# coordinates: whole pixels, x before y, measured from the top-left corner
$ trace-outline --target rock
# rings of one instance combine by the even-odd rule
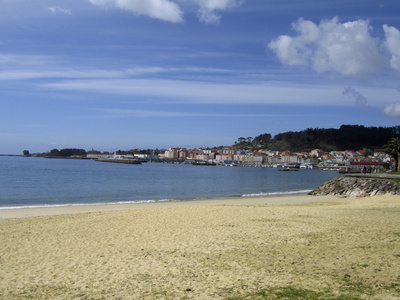
[[[395,195],[400,194],[400,183],[383,178],[373,177],[375,178],[368,177],[364,178],[356,177],[338,176],[315,189],[308,194],[313,195],[332,195],[340,197],[358,198],[361,197],[381,195],[388,193]]]

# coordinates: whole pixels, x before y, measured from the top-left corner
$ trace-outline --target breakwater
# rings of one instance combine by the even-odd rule
[[[358,175],[353,175],[339,176],[327,182],[310,192],[309,194],[318,196],[325,195],[331,195],[346,198],[355,198],[369,196],[382,195],[388,193],[395,195],[400,195],[400,176],[395,175],[377,174],[360,174]]]
[[[102,159],[98,159],[95,161],[104,162],[114,163],[127,164],[140,164],[142,163],[138,160],[134,159],[104,159],[100,158]]]

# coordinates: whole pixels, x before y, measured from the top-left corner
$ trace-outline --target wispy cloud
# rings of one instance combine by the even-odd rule
[[[88,68],[72,66],[60,59],[55,57],[39,56],[0,54],[0,80],[18,80],[41,79],[46,79],[51,78],[55,79],[92,78],[110,78],[108,79],[154,76],[162,74],[184,74],[188,73],[197,74],[222,74],[231,73],[232,71],[224,69],[212,68],[205,68],[193,66],[179,67],[168,67],[148,66],[128,67],[117,69],[110,69]]]
[[[138,96],[138,98],[150,99],[155,102],[160,101],[171,103],[192,103],[215,104],[276,104],[289,105],[346,106],[353,105],[340,96],[341,87],[338,86],[328,85],[281,84],[276,82],[270,83],[240,84],[218,83],[198,81],[155,79],[89,79],[87,80],[63,80],[41,84],[41,87],[52,90],[71,91],[77,91],[91,93]],[[388,95],[389,99],[393,99],[393,95]]]
[[[72,15],[72,13],[70,9],[63,8],[58,6],[50,6],[52,7],[48,7],[48,8],[53,15],[65,14],[66,15]]]
[[[61,70],[57,69],[53,70],[50,69],[46,70],[22,69],[18,70],[9,70],[5,69],[5,70],[0,71],[0,81],[24,80],[37,79],[48,79],[83,78],[110,78],[121,77],[127,73],[123,71],[105,70],[94,69],[82,70]]]
[[[360,108],[368,108],[367,100],[362,94],[351,87],[345,87],[342,93],[345,96],[355,101],[356,106]]]
[[[322,84],[301,82],[295,75],[292,82],[282,82],[278,80],[277,71],[273,70],[273,76],[269,78],[267,72],[250,79],[236,70],[190,66],[178,67],[136,66],[112,69],[90,68],[80,67],[69,64],[61,58],[42,56],[24,56],[5,54],[0,54],[0,81],[34,81],[35,85],[47,91],[69,91],[100,94],[137,96],[132,99],[141,98],[154,101],[163,101],[171,103],[242,104],[268,104],[332,106],[349,106],[355,103],[360,106],[366,105],[365,99],[362,95],[368,95],[369,101],[368,106],[383,107],[382,98],[387,103],[397,102],[398,92],[389,88],[371,89],[364,87],[346,91],[344,95],[355,101],[350,103],[343,96],[343,84],[334,85],[330,82]]]
[[[220,24],[221,15],[216,14],[216,11],[228,9],[240,5],[244,2],[240,0],[194,0],[200,7],[198,14],[199,20],[207,24]]]
[[[63,62],[58,58],[50,56],[32,55],[20,55],[4,53],[0,53],[0,66],[5,67],[9,66],[10,67],[17,68],[20,66],[31,66],[46,65],[58,63]]]
[[[97,116],[97,118],[110,118],[133,117],[143,117],[145,118],[150,117],[154,117],[158,118],[162,117],[166,118],[187,117],[214,117],[218,118],[225,117],[246,118],[263,117],[273,118],[290,117],[290,115],[284,114],[281,115],[277,114],[236,114],[228,113],[224,114],[220,113],[201,113],[189,112],[167,111],[146,110],[128,109],[99,109],[100,112],[103,113],[101,116]]]

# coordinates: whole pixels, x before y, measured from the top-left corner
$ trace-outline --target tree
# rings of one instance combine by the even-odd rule
[[[238,140],[239,145],[240,143],[244,143],[246,140],[247,139],[243,137],[239,137]]]
[[[50,156],[59,156],[59,150],[55,148],[56,149],[52,149],[49,153]]]
[[[82,156],[82,157],[86,156],[86,151],[84,149],[68,148],[64,148],[66,149],[61,149],[59,152],[59,156],[67,157],[74,156]]]
[[[385,146],[385,153],[390,155],[393,158],[395,165],[394,171],[397,172],[398,170],[399,161],[400,147],[400,138],[398,137],[393,137],[395,138],[391,138],[387,144]]]
[[[272,137],[271,134],[267,133],[266,133],[255,137],[253,140],[253,144],[257,145],[261,147],[267,148],[268,147]]]
[[[23,155],[26,156],[30,156],[30,154],[28,150],[23,150]]]
[[[87,154],[85,150],[83,149],[70,148],[67,148],[59,150],[57,149],[53,149],[49,152],[48,156],[53,157],[63,157],[78,156],[85,157]]]

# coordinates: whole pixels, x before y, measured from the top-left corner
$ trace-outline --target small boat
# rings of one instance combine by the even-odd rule
[[[207,166],[214,166],[217,164],[213,162],[201,161],[195,161],[197,162],[193,162],[192,165],[196,165]]]
[[[284,166],[283,168],[278,169],[278,171],[298,171],[298,169],[296,168],[292,168],[288,166]]]

